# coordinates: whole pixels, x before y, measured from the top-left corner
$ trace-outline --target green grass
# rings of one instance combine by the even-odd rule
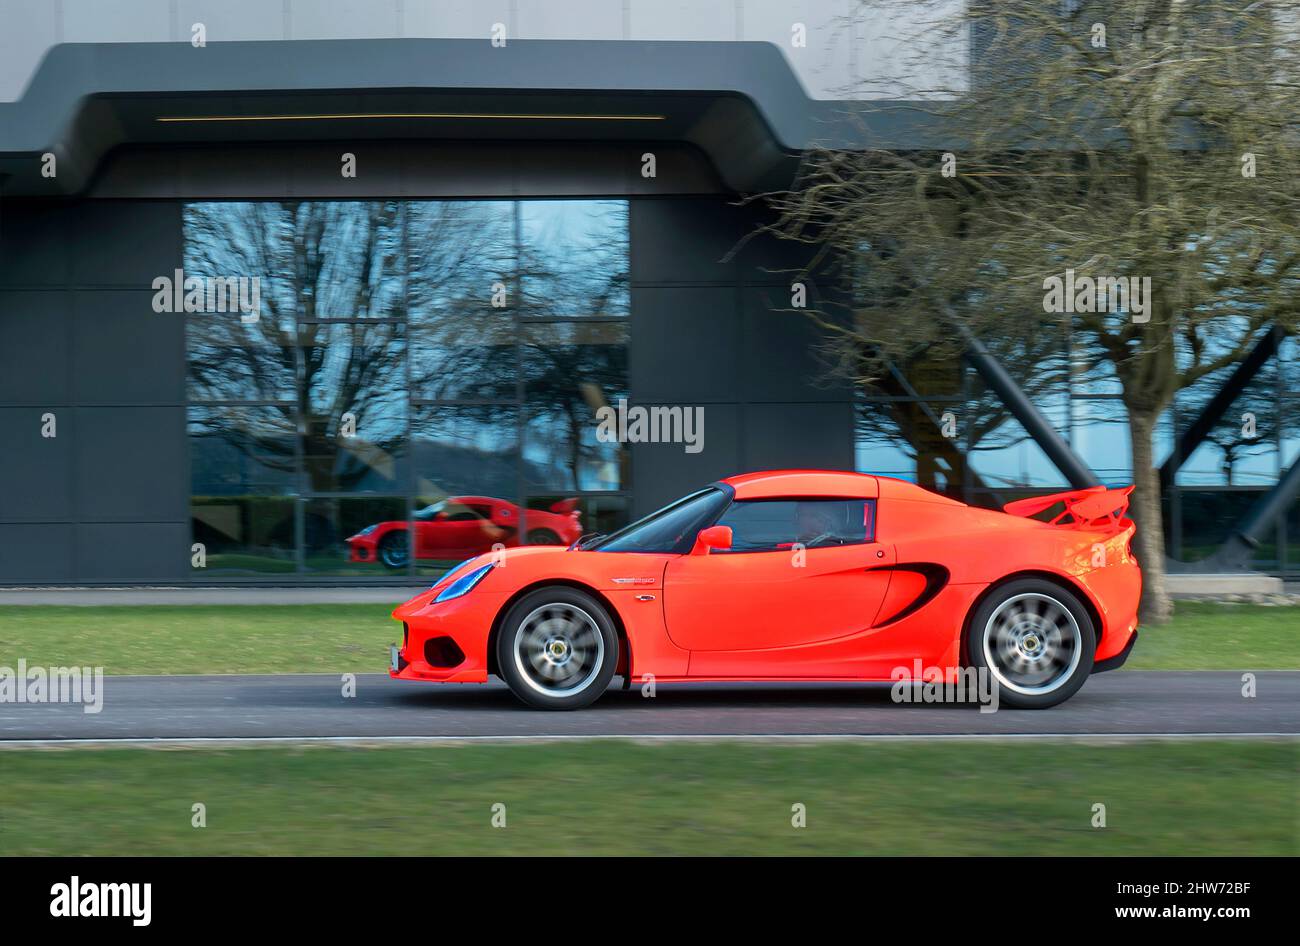
[[[1167,625],[1139,628],[1139,639],[1125,667],[1133,669],[1171,669],[1194,670],[1227,669],[1261,670],[1266,669],[1300,669],[1300,608],[1204,602],[1177,601],[1175,619]]]
[[[62,606],[0,606],[0,666],[15,666],[19,656],[36,666],[102,666],[108,674],[334,672],[382,671],[387,665],[386,644],[399,638],[401,628],[388,617],[393,605],[357,604],[353,605],[155,606],[70,607]],[[1127,667],[1141,669],[1300,669],[1300,608],[1178,602],[1176,619],[1167,626],[1144,628]]]
[[[387,669],[387,643],[400,640],[401,627],[389,616],[394,604],[268,605],[177,605],[91,607],[53,606],[0,606],[0,666],[14,666],[21,656],[32,666],[102,666],[107,674],[181,674],[381,671]]]
[[[0,753],[0,855],[677,854],[882,854],[1297,855],[1297,743],[1293,742],[1192,742],[1097,746],[1057,744],[822,744],[817,746],[592,742],[547,745],[345,749],[337,748],[11,750]],[[806,805],[807,827],[791,827],[792,805]],[[193,804],[206,806],[207,828],[191,827]],[[1094,804],[1106,805],[1107,828],[1091,827]],[[505,804],[506,828],[491,827],[492,806]]]

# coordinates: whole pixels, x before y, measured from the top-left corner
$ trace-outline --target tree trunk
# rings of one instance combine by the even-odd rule
[[[1156,415],[1129,409],[1134,488],[1131,505],[1137,526],[1134,544],[1143,579],[1140,621],[1146,624],[1162,624],[1169,620],[1173,612],[1173,606],[1166,583],[1165,547],[1159,474],[1154,464],[1152,444]]]

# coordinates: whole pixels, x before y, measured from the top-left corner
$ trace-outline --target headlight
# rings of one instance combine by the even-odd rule
[[[437,579],[437,581],[429,587],[432,588],[444,583],[454,575],[460,572],[473,562],[476,558],[472,558],[463,561],[453,567]]]
[[[358,537],[362,537],[371,534],[377,529],[377,525],[370,525],[365,527],[356,534]]]
[[[453,599],[467,594],[495,565],[488,563],[458,578],[445,587],[435,598],[435,603]]]

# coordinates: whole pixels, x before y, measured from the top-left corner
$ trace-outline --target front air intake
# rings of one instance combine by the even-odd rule
[[[445,668],[455,667],[465,660],[465,654],[452,638],[444,636],[426,641],[424,648],[425,661],[432,667]]]

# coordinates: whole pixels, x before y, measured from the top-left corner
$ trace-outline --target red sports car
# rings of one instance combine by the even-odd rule
[[[1130,490],[1098,487],[1013,502],[1002,512],[968,506],[896,479],[843,472],[781,471],[732,476],[691,494],[615,533],[560,548],[519,548],[471,559],[392,613],[403,625],[403,643],[392,647],[390,676],[403,680],[485,682],[491,673],[503,678],[518,698],[535,707],[570,710],[594,702],[617,673],[626,680],[896,681],[898,668],[929,667],[945,681],[981,669],[995,681],[1001,703],[1034,708],[1057,704],[1077,691],[1090,673],[1121,666],[1135,643],[1141,579],[1130,545],[1135,526],[1125,515]]]
[[[501,499],[479,496],[454,496],[430,505],[414,513],[416,559],[431,560],[457,559],[487,553],[498,545],[509,548],[521,545],[521,529],[529,545],[569,545],[583,533],[576,499],[565,499],[555,503],[547,510],[522,510],[516,505]],[[403,569],[407,567],[410,551],[407,522],[398,520],[382,522],[368,526],[346,540],[351,562],[380,562],[388,568]]]

